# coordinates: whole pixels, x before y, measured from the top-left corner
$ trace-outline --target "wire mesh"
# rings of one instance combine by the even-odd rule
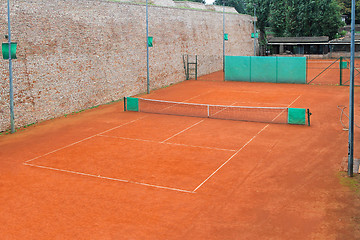
[[[284,107],[260,107],[238,106],[234,106],[214,105],[190,103],[168,101],[148,99],[139,98],[139,112],[175,115],[197,117],[228,120],[247,121],[255,122],[274,123],[287,123],[288,108]]]

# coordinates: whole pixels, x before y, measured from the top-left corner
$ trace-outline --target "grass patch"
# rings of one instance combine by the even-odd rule
[[[34,125],[38,123],[37,122],[33,122],[33,123],[28,124],[18,128],[15,128],[15,132],[22,131],[29,127]],[[5,135],[11,134],[11,130],[9,129],[2,132],[0,132],[0,136]]]
[[[339,179],[341,184],[350,188],[356,195],[360,197],[360,174],[355,173],[353,177],[348,177],[346,172],[340,172],[338,175]]]

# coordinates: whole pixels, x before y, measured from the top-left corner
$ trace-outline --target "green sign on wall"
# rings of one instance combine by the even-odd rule
[[[153,37],[149,36],[148,39],[148,47],[153,47]]]
[[[2,43],[2,49],[3,59],[9,59],[9,44],[7,43]],[[10,48],[11,54],[11,59],[17,59],[16,54],[17,44],[16,42],[12,42],[11,45],[11,50]]]

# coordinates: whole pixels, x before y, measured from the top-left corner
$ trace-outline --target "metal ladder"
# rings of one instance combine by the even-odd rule
[[[187,80],[191,79],[191,76],[194,76],[196,81],[197,79],[197,55],[195,55],[195,62],[189,62],[189,55],[187,54],[185,55],[183,55],[183,59],[184,67],[185,71],[186,79]]]

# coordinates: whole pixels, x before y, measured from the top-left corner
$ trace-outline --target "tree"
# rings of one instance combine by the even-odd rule
[[[311,36],[329,36],[331,39],[335,37],[338,30],[343,24],[341,20],[340,7],[337,0],[271,0],[268,24],[275,33],[276,36],[294,37]]]
[[[206,3],[205,0],[176,0],[179,1],[186,1],[197,2],[205,4]]]
[[[223,5],[233,7],[235,8],[237,12],[242,14],[246,13],[246,11],[245,4],[243,0],[215,0],[214,5],[220,5],[222,6],[224,2],[225,4]]]
[[[270,13],[268,21],[272,23],[272,30],[275,34],[275,36],[282,37],[285,35],[284,21],[278,21],[278,19],[286,19],[286,10],[287,6],[285,2],[286,1],[278,0],[273,0],[270,4],[270,9],[271,15]]]
[[[254,7],[256,11],[256,13],[257,23],[256,21],[257,28],[260,32],[259,40],[260,54],[263,55],[265,51],[265,47],[267,43],[266,40],[266,34],[265,29],[268,25],[268,22],[270,10],[270,4],[273,0],[245,0],[246,8],[248,14],[250,15],[254,15]]]
[[[340,7],[340,11],[341,15],[345,15],[347,16],[346,21],[347,24],[350,24],[351,22],[351,0],[337,0],[338,3]],[[358,1],[357,0],[355,6],[356,4],[355,10],[356,14],[355,15],[355,19],[356,23],[359,23],[360,21],[360,2]]]
[[[205,0],[191,0],[189,1],[196,2],[197,2],[205,4],[206,3]]]
[[[267,26],[268,22],[269,15],[270,11],[270,6],[271,0],[245,0],[247,13],[250,15],[254,15],[254,8],[255,6],[257,21],[257,28],[259,29],[260,33],[265,33],[265,27]]]

